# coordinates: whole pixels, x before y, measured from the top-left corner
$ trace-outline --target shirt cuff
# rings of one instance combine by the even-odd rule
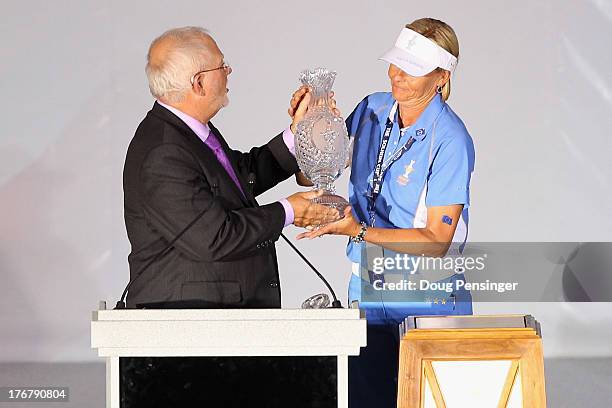
[[[282,133],[283,140],[288,149],[291,153],[294,157],[295,155],[295,138],[293,132],[292,132],[290,127],[289,127]]]
[[[287,225],[293,224],[295,215],[292,207],[288,200],[285,198],[278,201],[280,202],[280,203],[283,207],[285,211],[285,220],[284,227],[289,226]]]

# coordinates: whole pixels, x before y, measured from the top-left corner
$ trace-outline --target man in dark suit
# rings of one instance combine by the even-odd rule
[[[193,26],[167,31],[153,42],[149,50],[146,70],[151,92],[157,100],[138,128],[128,150],[124,170],[124,199],[126,228],[132,249],[129,259],[132,284],[127,299],[128,307],[154,303],[163,307],[280,307],[280,291],[277,261],[274,244],[284,227],[290,223],[305,227],[331,221],[339,215],[336,211],[309,202],[317,193],[310,192],[298,193],[274,203],[259,206],[253,198],[299,171],[293,153],[293,135],[289,129],[262,146],[253,148],[247,154],[232,150],[210,120],[227,102],[227,77],[231,71],[216,43],[205,30]],[[162,251],[190,223],[191,227],[166,251]],[[306,100],[291,127],[301,120],[308,104]],[[138,272],[154,258],[153,263],[138,277]]]

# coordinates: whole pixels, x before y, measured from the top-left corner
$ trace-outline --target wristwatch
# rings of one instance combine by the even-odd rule
[[[364,238],[368,228],[366,223],[365,222],[361,222],[361,228],[359,232],[356,236],[351,236],[350,239],[353,243],[360,243],[364,241]]]

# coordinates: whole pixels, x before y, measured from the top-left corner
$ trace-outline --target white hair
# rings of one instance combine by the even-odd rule
[[[190,79],[192,75],[205,67],[206,61],[210,53],[209,49],[202,41],[202,36],[210,36],[209,32],[203,28],[190,26],[172,29],[165,32],[151,43],[147,56],[147,62],[145,70],[147,77],[151,94],[157,99],[162,98],[168,102],[181,102],[184,98],[186,92],[191,86]],[[156,45],[165,40],[171,40],[172,44],[164,53],[160,61],[151,61],[151,52]]]

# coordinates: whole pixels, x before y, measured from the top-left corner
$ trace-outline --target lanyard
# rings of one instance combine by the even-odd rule
[[[374,172],[371,191],[367,196],[368,200],[368,211],[370,218],[370,226],[374,227],[375,219],[375,203],[380,193],[385,173],[391,165],[401,157],[404,153],[410,149],[415,140],[411,135],[410,139],[386,161],[384,161],[384,157],[393,127],[393,123],[388,117],[381,143]]]

